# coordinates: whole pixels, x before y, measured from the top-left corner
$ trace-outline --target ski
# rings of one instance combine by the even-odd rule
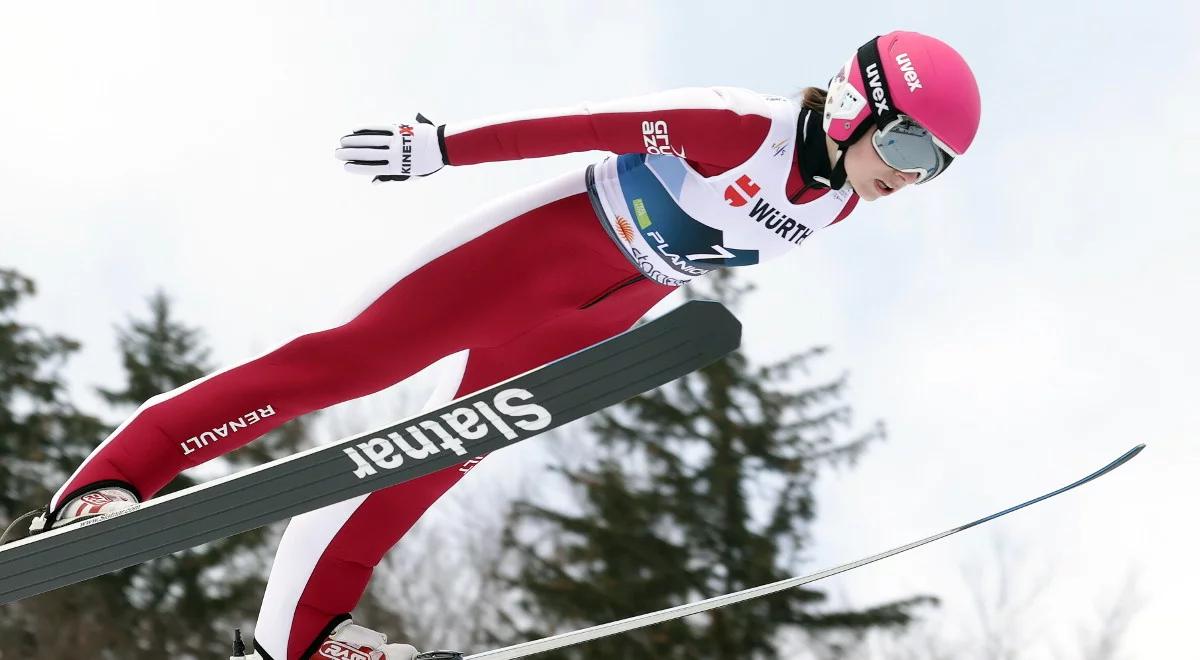
[[[419,477],[501,449],[660,386],[711,363],[736,349],[740,342],[741,323],[720,303],[693,300],[658,318],[615,337],[445,405],[382,428],[299,453],[143,503],[128,511],[34,536],[0,547],[0,604],[8,603],[262,526]]]
[[[862,559],[806,576],[794,577],[728,594],[554,636],[466,656],[461,660],[512,660],[629,631],[752,599],[813,582],[876,562],[986,523],[1008,514],[1071,490],[1096,479],[1126,463],[1144,449],[1145,444],[1139,444],[1103,468],[1071,484],[1004,510],[925,538]]]

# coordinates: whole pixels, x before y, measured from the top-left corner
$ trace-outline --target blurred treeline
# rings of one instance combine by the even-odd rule
[[[823,472],[852,462],[883,436],[883,425],[853,426],[845,376],[822,380],[809,367],[828,358],[824,349],[814,348],[772,364],[755,366],[739,353],[654,392],[594,415],[573,433],[558,432],[553,451],[537,453],[511,481],[538,486],[456,504],[453,493],[433,511],[471,524],[420,524],[377,571],[372,588],[354,615],[362,623],[423,648],[456,648],[473,652],[647,612],[803,574],[817,507],[813,485]],[[110,660],[227,658],[231,629],[253,624],[282,523],[0,608],[0,659],[87,657]],[[91,450],[143,401],[209,373],[214,367],[201,330],[176,320],[166,294],[151,295],[147,309],[116,328],[125,382],[96,390],[111,409],[85,411],[72,401],[61,369],[80,344],[20,321],[19,304],[36,292],[32,279],[0,268],[0,525],[43,504]],[[922,627],[937,614],[937,599],[923,593],[863,608],[840,606],[818,584],[538,657],[567,659],[928,658],[961,657],[1012,660],[1022,657],[1000,627],[967,644],[943,642]],[[315,432],[317,414],[291,423],[219,461],[218,472],[237,471],[330,439]],[[1116,659],[1125,617],[1081,643],[1081,659]],[[735,307],[749,291],[726,274],[709,279],[701,293]],[[340,420],[348,432],[375,427],[389,418]],[[170,485],[168,491],[194,484],[185,474]]]

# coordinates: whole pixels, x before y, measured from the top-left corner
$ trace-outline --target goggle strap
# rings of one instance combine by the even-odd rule
[[[860,75],[863,81],[865,94],[875,125],[881,130],[900,116],[891,94],[879,53],[876,36],[858,49],[857,58]],[[881,92],[879,102],[875,97],[876,89]],[[862,123],[860,130],[870,125],[867,121]]]

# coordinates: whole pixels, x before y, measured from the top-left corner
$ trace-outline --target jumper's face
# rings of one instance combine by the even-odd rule
[[[872,201],[894,193],[917,181],[918,174],[901,172],[887,165],[880,157],[871,142],[874,131],[868,131],[847,149],[844,163],[847,179],[854,190],[863,201]]]

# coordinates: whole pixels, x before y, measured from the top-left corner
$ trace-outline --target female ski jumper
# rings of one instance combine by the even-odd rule
[[[829,190],[829,160],[821,118],[788,99],[731,88],[693,88],[613,102],[441,126],[391,127],[408,137],[423,131],[446,165],[465,165],[593,150],[616,153],[584,169],[506,196],[470,215],[398,269],[395,284],[345,325],[298,337],[263,355],[150,399],[85,461],[51,501],[50,521],[66,508],[95,505],[77,496],[110,485],[149,499],[179,473],[234,449],[300,415],[387,388],[446,355],[467,351],[454,383],[442,389],[443,401],[481,389],[620,333],[676,287],[717,267],[750,265],[792,249],[817,230],[842,220],[858,201],[851,189]],[[254,635],[262,656],[278,660],[310,657],[319,642],[355,607],[376,564],[434,502],[479,460],[294,518],[283,536]]]

